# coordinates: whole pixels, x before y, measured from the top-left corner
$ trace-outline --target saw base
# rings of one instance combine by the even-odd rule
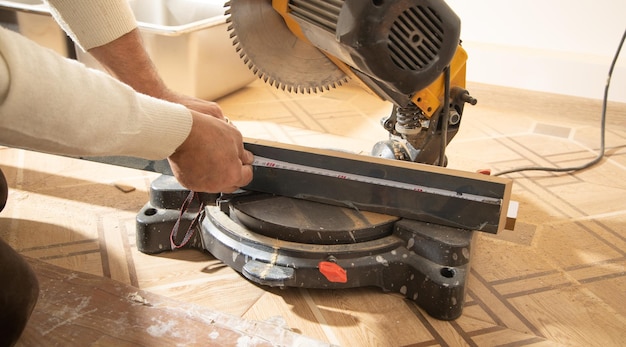
[[[193,235],[185,247],[207,251],[251,281],[263,285],[278,287],[293,287],[334,289],[375,286],[387,291],[399,293],[411,300],[435,318],[445,320],[456,319],[462,314],[466,283],[469,272],[473,231],[443,226],[311,202],[256,193],[242,193],[220,198],[214,195],[202,195],[202,200],[208,204],[203,221],[194,227]],[[137,248],[144,253],[153,254],[171,250],[170,233],[180,214],[179,210],[188,192],[169,176],[162,176],[152,183],[149,201],[137,215]],[[198,213],[199,204],[191,205],[181,218],[178,239],[182,238]]]

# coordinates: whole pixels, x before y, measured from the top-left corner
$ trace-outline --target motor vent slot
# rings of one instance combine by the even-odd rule
[[[391,27],[388,46],[393,63],[403,70],[420,71],[428,67],[438,56],[443,44],[444,32],[441,19],[434,10],[428,7],[420,6],[416,6],[406,10],[398,16]]]
[[[340,12],[345,0],[291,0],[289,3],[290,14],[293,16],[311,23],[323,28],[333,33],[335,33]]]

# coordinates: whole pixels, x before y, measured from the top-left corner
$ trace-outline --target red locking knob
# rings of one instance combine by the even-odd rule
[[[326,261],[322,261],[318,263],[320,273],[324,275],[328,281],[335,283],[347,283],[347,272],[342,267],[337,264],[333,262]]]

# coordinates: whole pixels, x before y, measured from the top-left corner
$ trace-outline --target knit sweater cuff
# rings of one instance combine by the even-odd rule
[[[127,0],[109,0],[87,1],[65,0],[46,0],[49,5],[52,14],[67,34],[85,51],[95,47],[101,46],[114,40],[136,28],[137,24],[133,13]],[[92,30],[95,28],[99,30]]]

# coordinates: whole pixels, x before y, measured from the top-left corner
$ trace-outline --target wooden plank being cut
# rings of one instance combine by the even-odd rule
[[[255,165],[253,181],[244,189],[309,200],[434,223],[460,228],[495,233],[505,228],[512,184],[510,179],[485,175],[435,166],[354,154],[339,151],[319,149],[254,139],[245,139],[245,147],[258,157],[308,168],[308,172],[282,169],[278,166]],[[105,157],[85,159],[173,175],[167,161],[150,161],[134,158]],[[356,175],[371,181],[356,181],[347,179],[340,174],[333,176],[319,174],[314,171],[328,170],[351,175]],[[390,187],[387,182],[395,183]]]
[[[261,140],[245,139],[245,147],[255,155],[254,178],[244,189],[321,202],[334,205],[387,214],[416,220],[472,230],[496,233],[505,227],[512,185],[512,181],[504,178],[422,164],[354,154],[338,151],[312,148]]]

